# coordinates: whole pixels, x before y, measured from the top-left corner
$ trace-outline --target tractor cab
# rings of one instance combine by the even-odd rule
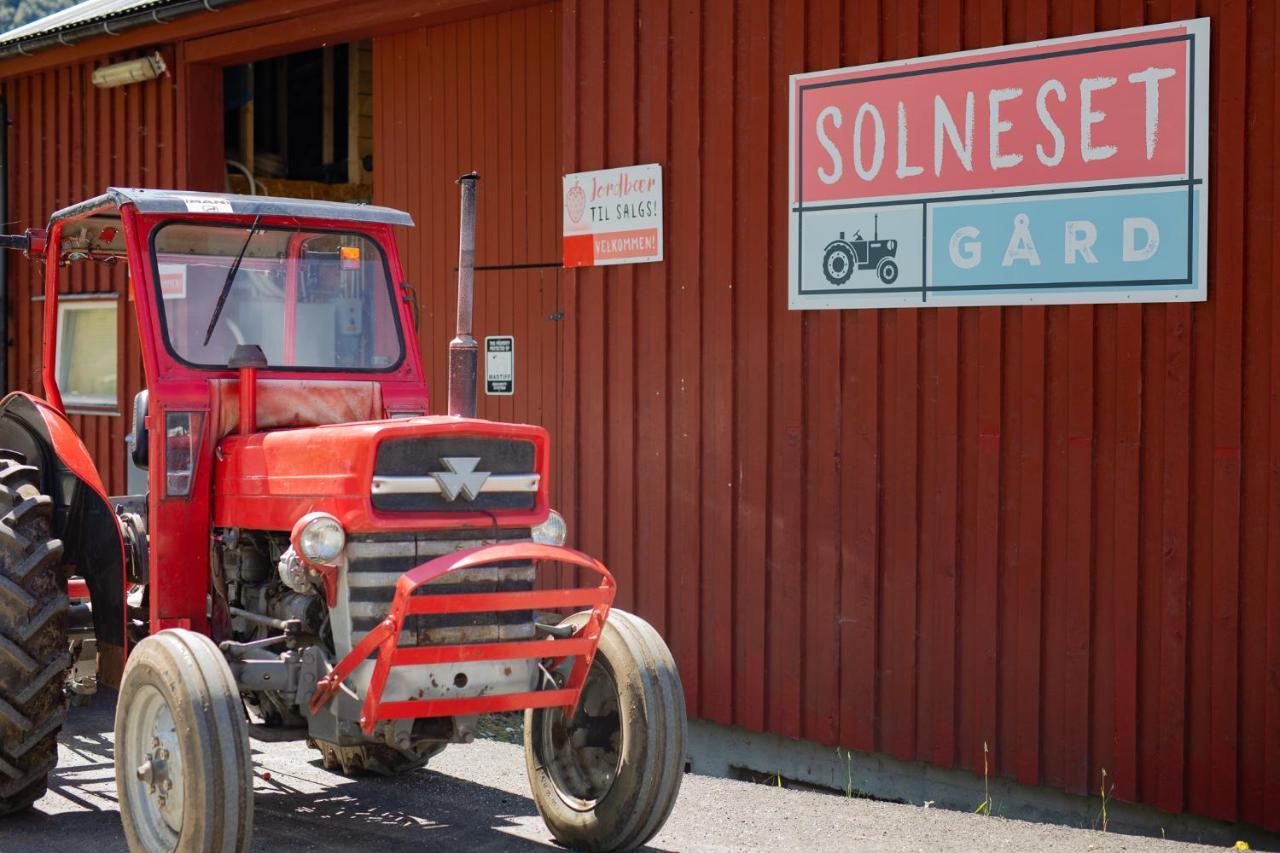
[[[564,546],[565,525],[549,504],[549,440],[540,426],[489,422],[474,418],[476,353],[470,330],[475,178],[463,178],[457,337],[450,344],[449,414],[432,416],[420,361],[415,296],[403,279],[392,228],[413,225],[406,213],[374,206],[121,188],[54,214],[46,230],[0,240],[45,264],[43,399],[15,392],[0,402],[0,502],[0,524],[32,523],[0,548],[39,547],[44,557],[0,552],[0,587],[23,590],[8,613],[0,594],[0,628],[39,637],[41,645],[26,652],[56,684],[73,660],[80,681],[91,648],[101,681],[120,686],[116,728],[117,783],[129,847],[144,850],[247,847],[252,813],[248,736],[308,740],[340,772],[402,773],[420,767],[449,743],[468,742],[482,713],[525,709],[530,778],[540,811],[561,842],[597,849],[630,849],[657,832],[674,802],[683,761],[684,711],[678,676],[664,642],[643,620],[611,608],[615,581],[601,562]],[[144,495],[110,496],[64,411],[55,365],[60,276],[74,263],[127,264],[147,388],[134,400],[129,453],[148,476]],[[30,729],[0,733],[0,767],[30,768],[28,787],[9,792],[0,779],[0,814],[20,808],[42,784],[64,706],[49,688],[30,709]],[[539,580],[542,566],[575,565],[586,585],[561,590]],[[5,749],[19,737],[44,739],[19,756]],[[0,694],[11,676],[0,658]]]

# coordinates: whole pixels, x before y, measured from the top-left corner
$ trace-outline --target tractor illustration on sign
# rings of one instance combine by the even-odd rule
[[[476,418],[477,346],[472,334],[476,175],[462,177],[457,335],[449,344],[448,413],[432,415],[417,337],[418,302],[403,273],[393,230],[414,224],[409,214],[388,208],[308,200],[117,188],[54,213],[47,226],[0,240],[40,264],[44,281],[43,398],[17,391],[0,400],[0,816],[27,809],[46,792],[70,692],[83,696],[100,683],[118,688],[114,743],[116,787],[125,837],[131,853],[240,852],[250,849],[254,800],[250,738],[306,741],[328,770],[399,775],[420,768],[447,746],[471,742],[482,714],[523,710],[527,770],[534,803],[557,842],[596,852],[639,848],[664,826],[681,785],[687,729],[683,692],[673,656],[653,626],[613,606],[617,585],[604,563],[565,545],[566,523],[550,506],[550,437],[543,427]],[[140,343],[146,387],[134,400],[129,453],[148,478],[141,494],[111,496],[63,404],[56,365],[59,299],[73,266],[126,265]],[[560,582],[548,565],[575,568]]]
[[[897,241],[892,239],[880,240],[878,236],[878,214],[874,220],[874,238],[869,241],[862,237],[860,231],[855,231],[851,240],[847,240],[844,231],[840,232],[839,238],[829,243],[824,250],[823,271],[828,281],[836,286],[847,283],[855,270],[874,270],[882,283],[892,285],[898,279],[899,269],[896,261]]]

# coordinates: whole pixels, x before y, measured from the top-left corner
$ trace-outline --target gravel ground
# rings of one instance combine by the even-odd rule
[[[495,738],[449,748],[426,770],[396,779],[350,779],[324,771],[317,754],[300,743],[271,744],[254,741],[257,815],[253,850],[280,853],[357,850],[400,851],[446,850],[517,851],[555,849],[529,797],[521,746],[506,741],[517,736],[515,721],[498,717],[486,727]],[[1216,848],[864,800],[688,774],[672,818],[648,849],[703,851],[797,849],[820,851],[1008,850],[1027,851],[1161,851],[1183,853]],[[0,852],[43,853],[51,849],[120,853],[125,851],[113,781],[111,734],[114,693],[104,691],[90,708],[76,709],[61,739],[63,753],[48,794],[31,812],[0,821]]]

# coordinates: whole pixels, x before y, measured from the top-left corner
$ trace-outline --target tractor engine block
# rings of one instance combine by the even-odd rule
[[[287,534],[256,531],[231,530],[221,531],[215,551],[215,579],[220,574],[236,640],[250,641],[281,633],[279,627],[272,627],[271,621],[297,623],[299,635],[326,644],[332,652],[332,642],[325,643],[327,615],[321,588],[284,583],[278,567],[288,562],[291,551]]]

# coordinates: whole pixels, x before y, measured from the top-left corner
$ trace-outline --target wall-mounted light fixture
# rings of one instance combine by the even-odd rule
[[[105,66],[94,70],[92,74],[93,85],[100,88],[109,88],[156,79],[168,69],[160,53],[157,52],[149,56]]]

